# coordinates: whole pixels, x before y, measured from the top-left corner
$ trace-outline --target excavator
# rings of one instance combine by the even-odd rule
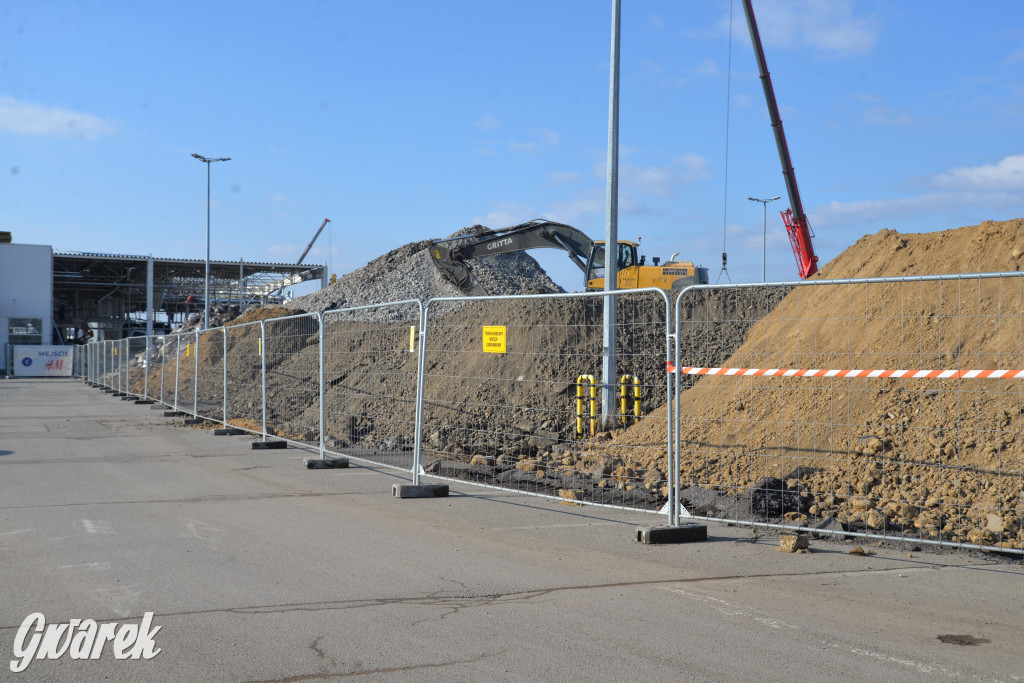
[[[537,219],[511,227],[495,230],[483,228],[473,236],[453,238],[433,242],[429,249],[434,264],[443,276],[467,295],[484,295],[488,294],[472,276],[472,270],[468,262],[476,258],[540,248],[550,248],[564,250],[572,261],[584,273],[586,291],[604,290],[605,242],[592,240],[580,230],[565,224]],[[660,266],[658,257],[652,258],[654,265],[645,265],[645,256],[638,256],[639,243],[630,241],[619,241],[617,245],[618,272],[617,277],[618,289],[631,289],[653,287],[669,290],[677,290],[693,284],[705,284],[709,282],[707,268],[695,266],[692,262],[671,260]],[[450,247],[445,244],[454,241],[462,242],[456,246]]]

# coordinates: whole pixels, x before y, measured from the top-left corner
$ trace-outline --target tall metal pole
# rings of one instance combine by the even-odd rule
[[[751,197],[747,197],[751,201],[763,203],[763,243],[762,266],[762,282],[766,282],[766,211],[767,203],[780,199],[779,195],[768,199],[762,199]]]
[[[612,23],[609,112],[606,213],[605,264],[605,292],[609,293],[604,298],[602,386],[602,423],[605,429],[612,423],[615,400],[616,341],[617,301],[612,292],[617,289],[617,259],[618,253],[617,224],[618,202],[618,149],[619,115],[619,65],[620,23],[621,11],[620,0],[612,0]]]
[[[230,158],[208,158],[193,152],[191,156],[203,162],[207,165],[207,199],[206,203],[207,213],[206,240],[206,250],[204,288],[204,318],[203,329],[209,329],[210,274],[210,165],[215,162],[230,161]]]
[[[210,169],[212,165],[207,161],[207,199],[206,203],[207,213],[206,238],[206,252],[205,265],[204,288],[204,317],[203,330],[209,329],[209,311],[210,289],[210,221],[211,209],[210,205],[211,175]]]

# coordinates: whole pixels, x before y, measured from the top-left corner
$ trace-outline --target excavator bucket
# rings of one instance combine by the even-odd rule
[[[462,261],[453,256],[450,249],[440,244],[434,244],[429,247],[431,259],[442,276],[457,287],[466,295],[483,295],[487,294],[472,276],[470,268]]]

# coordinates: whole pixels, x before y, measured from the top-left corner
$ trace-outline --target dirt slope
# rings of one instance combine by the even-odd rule
[[[829,379],[705,377],[681,395],[681,468],[684,481],[730,494],[739,494],[767,477],[779,478],[795,496],[786,518],[812,522],[832,517],[851,528],[884,529],[932,538],[1024,547],[1024,531],[1021,527],[1024,409],[1023,381]],[[1021,323],[1023,279],[978,280],[795,288],[771,313],[750,328],[745,342],[723,366],[745,368],[928,369],[1024,369],[1024,330]],[[816,279],[831,279],[1018,270],[1024,247],[1024,220],[1018,219],[926,234],[902,235],[889,229],[864,237],[823,268]],[[619,445],[648,443],[665,429],[662,420],[646,420],[616,438]],[[637,459],[635,450],[613,447],[607,452],[634,461],[634,467],[651,467],[662,460],[659,452]]]

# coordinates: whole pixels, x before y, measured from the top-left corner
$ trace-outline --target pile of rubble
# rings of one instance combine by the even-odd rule
[[[209,328],[211,329],[223,326],[227,323],[237,318],[242,312],[239,306],[235,305],[222,304],[218,304],[211,307],[209,312],[210,322]],[[172,330],[172,334],[189,333],[203,329],[204,311],[191,314],[183,324]]]
[[[432,262],[428,249],[432,241],[425,240],[406,244],[371,261],[366,265],[341,277],[333,285],[312,294],[293,299],[285,304],[288,308],[306,311],[323,311],[381,303],[415,299],[423,301],[436,297],[463,296],[457,287],[443,278]],[[555,283],[530,255],[520,252],[476,259],[471,264],[473,275],[490,295],[499,295],[560,292],[565,291]],[[474,225],[452,234],[449,239],[474,235],[484,230],[484,226]]]

